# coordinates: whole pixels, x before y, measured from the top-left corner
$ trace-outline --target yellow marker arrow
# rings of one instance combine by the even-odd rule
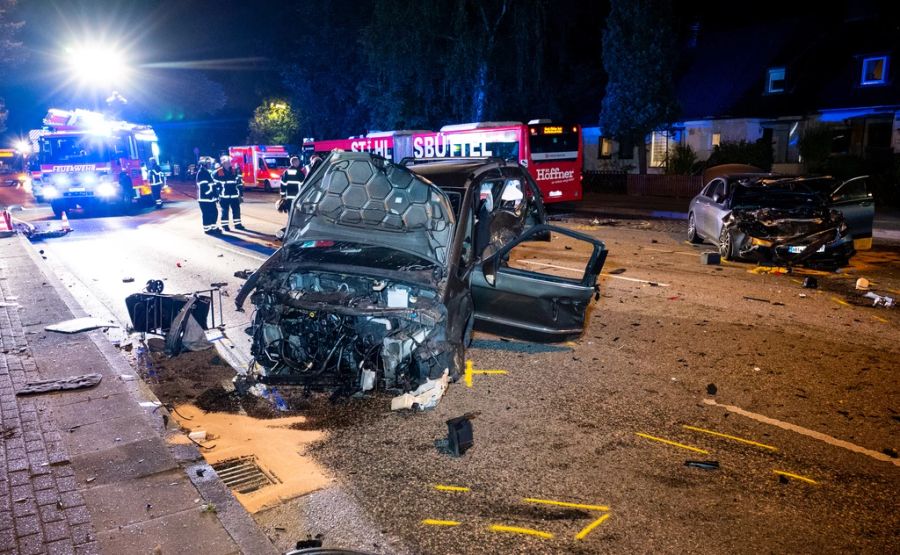
[[[469,388],[473,387],[473,375],[505,375],[509,373],[505,370],[474,370],[472,361],[466,361],[466,368],[464,376],[464,381]]]
[[[691,446],[686,445],[669,440],[649,435],[650,434],[638,433],[636,432],[635,434],[640,437],[670,445],[687,450],[703,454],[709,454],[709,452],[705,450]]]
[[[585,538],[589,533],[599,526],[612,515],[608,513],[603,515],[599,518],[588,525],[579,532],[575,537],[576,540],[581,540]]]
[[[542,531],[526,528],[501,525],[491,525],[488,530],[495,532],[503,532],[519,534],[529,535],[546,539],[552,539],[554,534]]]

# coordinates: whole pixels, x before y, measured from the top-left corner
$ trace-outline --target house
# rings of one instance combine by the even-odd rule
[[[718,144],[725,141],[771,141],[773,152],[773,171],[790,172],[804,171],[798,140],[810,126],[825,126],[831,134],[831,148],[833,155],[848,155],[865,159],[879,159],[900,153],[900,20],[871,9],[869,13],[835,16],[828,14],[785,20],[721,26],[709,29],[693,26],[694,33],[684,49],[675,91],[682,111],[682,119],[647,137],[649,173],[662,173],[675,144],[689,145],[700,160],[706,160]],[[595,127],[584,129],[585,170],[637,171],[637,152],[633,145],[620,145]]]

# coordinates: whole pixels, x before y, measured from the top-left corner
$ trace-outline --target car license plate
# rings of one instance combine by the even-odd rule
[[[802,252],[806,249],[806,246],[789,246],[788,249],[789,253],[798,254]],[[820,253],[825,252],[825,245],[822,245],[816,252]]]
[[[69,190],[69,192],[78,193],[85,192],[85,188],[83,187],[70,187]]]

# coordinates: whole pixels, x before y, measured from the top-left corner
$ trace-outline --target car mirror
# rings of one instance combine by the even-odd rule
[[[500,256],[494,255],[482,262],[482,273],[486,282],[494,288],[496,285],[496,276],[499,266]]]

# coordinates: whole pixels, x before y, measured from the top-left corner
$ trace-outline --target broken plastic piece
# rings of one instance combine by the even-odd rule
[[[699,461],[689,460],[685,461],[684,465],[690,467],[698,468],[706,470],[716,470],[720,468],[719,461]]]
[[[705,265],[719,265],[721,261],[720,253],[716,252],[702,252],[701,255],[701,263]]]
[[[101,328],[119,327],[114,324],[92,317],[83,317],[64,321],[45,327],[45,330],[50,331],[69,334]]]
[[[448,386],[449,380],[449,370],[445,369],[443,375],[437,379],[429,379],[415,390],[398,396],[393,398],[391,402],[391,410],[397,410],[412,409],[416,407],[420,410],[425,410],[435,407],[443,396]]]
[[[803,285],[804,288],[816,289],[818,286],[817,279],[814,277],[809,276],[809,277],[804,278]]]
[[[859,278],[856,282],[856,289],[859,290],[868,290],[870,285],[869,281],[865,278]]]
[[[864,294],[864,297],[874,300],[873,305],[875,307],[882,306],[886,308],[891,308],[894,303],[894,299],[891,297],[878,295],[872,292]]]
[[[441,440],[435,440],[435,446],[441,452],[454,457],[461,457],[474,443],[473,430],[471,419],[475,417],[477,413],[468,413],[461,416],[446,421],[448,428],[448,435],[447,439]]]
[[[188,433],[188,437],[195,441],[205,441],[207,438],[207,432],[203,430],[199,430]]]

